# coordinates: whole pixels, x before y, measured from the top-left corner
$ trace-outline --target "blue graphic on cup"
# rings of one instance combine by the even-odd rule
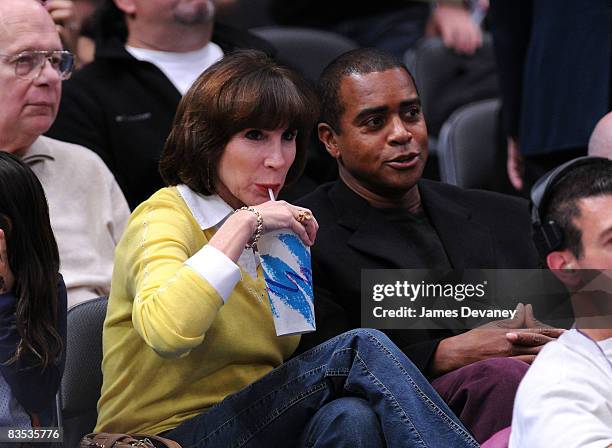
[[[311,262],[309,250],[296,235],[289,231],[283,230],[265,235],[258,243],[264,275],[272,312],[274,318],[277,335],[293,334],[314,331],[316,327],[314,311]]]

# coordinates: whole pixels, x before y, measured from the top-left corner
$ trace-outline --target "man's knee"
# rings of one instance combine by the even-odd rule
[[[526,373],[529,366],[525,362],[509,358],[493,358],[476,362],[448,374],[447,388],[449,386],[453,389],[460,386],[469,389],[473,393],[487,394],[492,392],[499,393],[506,393],[513,397],[516,390],[520,382]],[[445,383],[445,378],[443,377],[433,382],[437,389],[438,383]],[[454,382],[455,387],[451,386]]]
[[[506,388],[515,391],[528,369],[529,365],[522,361],[510,358],[494,358],[486,360],[480,361],[474,364],[474,375],[488,381],[493,380],[492,383],[497,388]]]

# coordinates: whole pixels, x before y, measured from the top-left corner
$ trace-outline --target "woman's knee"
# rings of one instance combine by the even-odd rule
[[[339,337],[347,337],[362,340],[368,342],[372,342],[377,341],[384,346],[388,346],[393,343],[388,337],[385,333],[379,330],[370,328],[357,328],[344,333]]]
[[[355,397],[344,397],[329,402],[318,410],[309,422],[303,434],[300,446],[305,447],[372,447],[385,446],[379,419],[367,400]]]
[[[332,420],[338,420],[343,422],[353,421],[378,423],[378,418],[366,399],[355,397],[343,397],[332,401],[320,409],[319,412],[324,411],[328,418]]]

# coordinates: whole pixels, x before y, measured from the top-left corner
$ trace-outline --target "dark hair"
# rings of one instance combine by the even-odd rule
[[[38,179],[28,166],[12,154],[0,151],[0,213],[3,218],[7,246],[8,262],[15,278],[14,291],[16,298],[16,325],[20,338],[15,355],[9,362],[15,362],[19,359],[36,360],[29,363],[29,367],[39,365],[45,366],[59,358],[63,349],[62,341],[57,329],[58,323],[58,306],[57,292],[59,264],[58,248],[51,228],[47,203],[43,189]]]
[[[241,50],[228,55],[205,71],[196,81],[182,99],[178,107],[171,132],[166,142],[159,165],[161,175],[167,185],[185,184],[195,191],[207,195],[214,193],[215,178],[219,159],[231,137],[246,128],[275,129],[284,126],[299,131],[296,140],[296,158],[287,175],[287,185],[298,179],[303,169],[306,158],[310,132],[318,115],[318,101],[313,89],[295,72],[278,64],[262,52],[253,50]]]
[[[319,121],[326,123],[337,133],[341,132],[339,121],[344,109],[340,99],[340,85],[343,77],[353,75],[362,75],[377,72],[381,72],[398,68],[405,70],[416,88],[416,84],[413,76],[406,66],[394,56],[381,50],[373,48],[359,48],[342,54],[330,63],[323,71],[318,82],[318,91],[321,102],[321,116]]]
[[[575,224],[575,220],[580,217],[579,200],[602,195],[612,195],[612,161],[602,158],[595,158],[587,164],[579,165],[565,174],[553,185],[545,208],[544,215],[546,221],[554,220],[561,229],[563,236],[563,243],[559,250],[568,249],[578,258],[582,256],[583,249],[582,242],[582,232]]]

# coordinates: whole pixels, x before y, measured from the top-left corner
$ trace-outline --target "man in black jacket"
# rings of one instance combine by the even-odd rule
[[[304,348],[347,329],[360,326],[360,277],[362,269],[426,268],[431,269],[467,268],[537,268],[538,256],[530,236],[530,224],[527,203],[523,200],[483,191],[464,190],[448,185],[420,179],[427,157],[428,134],[413,77],[400,62],[378,50],[358,49],[339,57],[324,70],[319,84],[322,101],[322,115],[318,130],[319,137],[338,164],[340,180],[321,187],[299,203],[315,212],[320,228],[312,253],[318,332],[303,337]],[[519,306],[514,320],[491,323],[488,329],[477,329],[458,334],[447,331],[403,330],[386,332],[391,338],[433,381],[434,386],[481,443],[496,431],[510,424],[513,398],[520,379],[541,347],[561,332],[551,329],[540,329],[530,306]]]
[[[84,145],[100,155],[115,175],[132,209],[163,185],[158,169],[158,160],[171,127],[177,105],[181,97],[200,73],[226,53],[239,48],[260,49],[271,55],[275,50],[268,44],[254,35],[214,23],[214,3],[210,0],[193,1],[179,0],[170,3],[164,0],[106,0],[100,26],[102,34],[97,44],[95,60],[66,82],[57,120],[48,134],[55,138]]]

